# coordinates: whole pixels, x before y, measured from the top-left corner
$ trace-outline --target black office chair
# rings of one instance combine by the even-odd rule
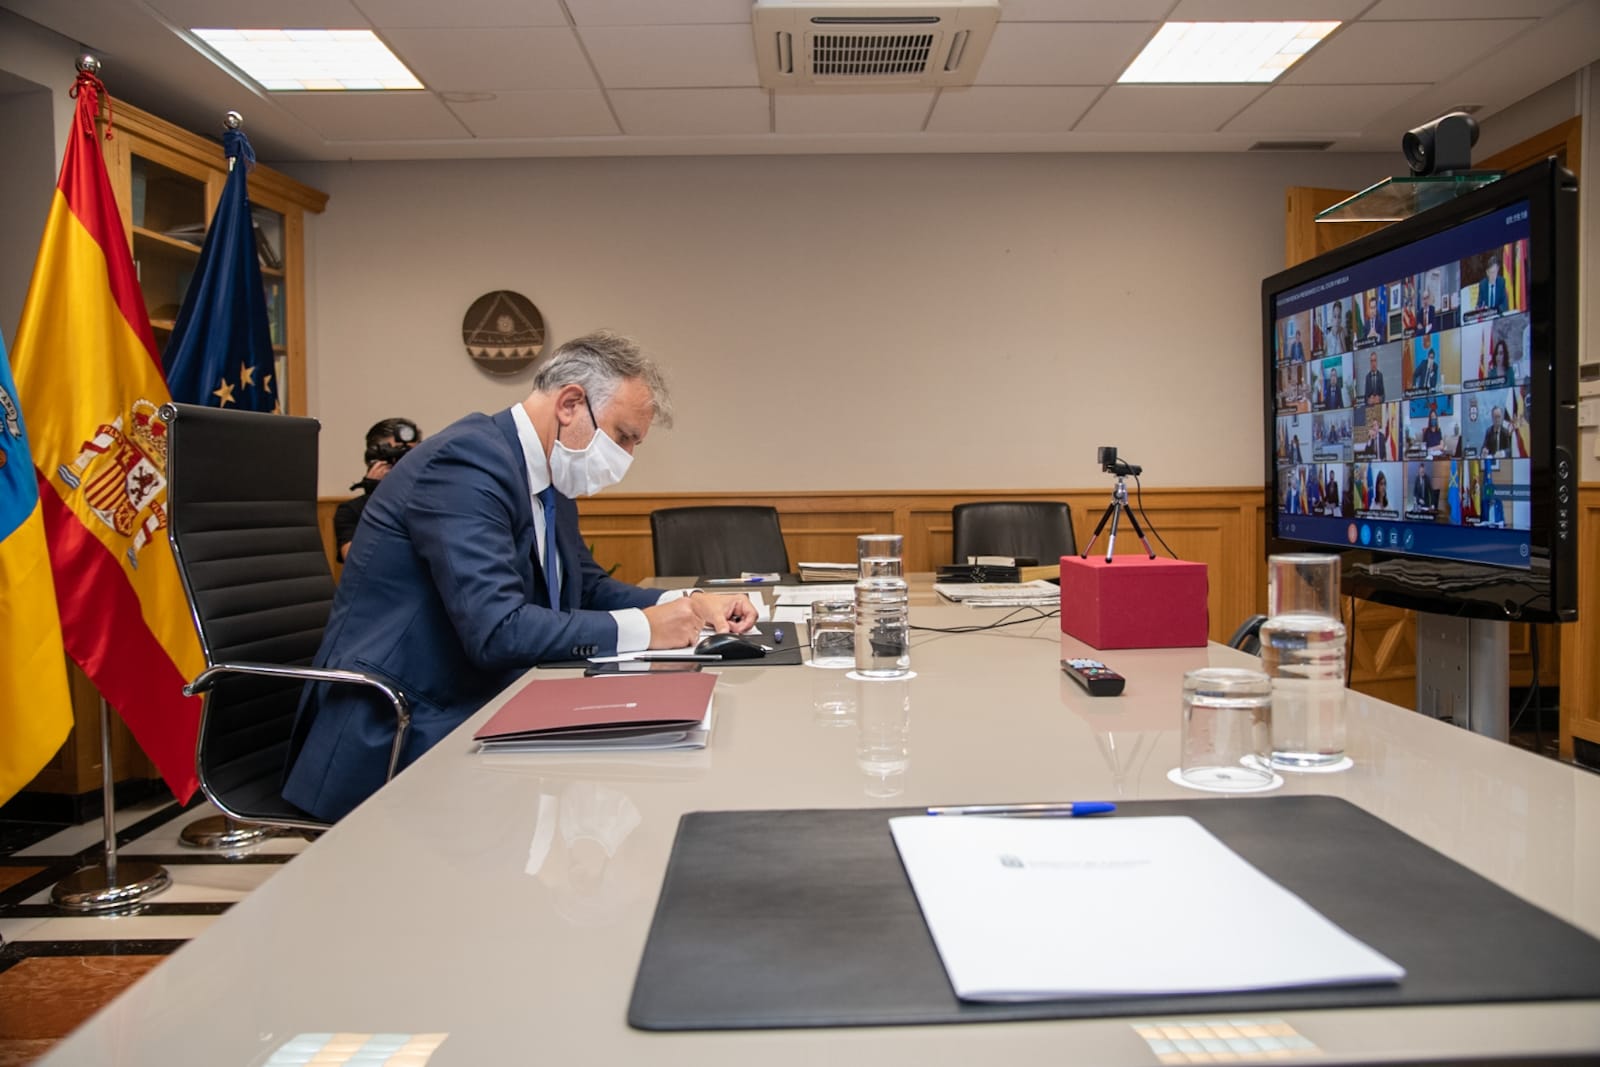
[[[693,506],[654,510],[651,515],[655,575],[660,576],[736,576],[744,572],[765,573],[789,573],[789,562],[776,508],[759,506]]]
[[[970,556],[1005,556],[1034,559],[1040,565],[1055,564],[1061,557],[1077,553],[1070,508],[1066,503],[1047,501],[984,501],[956,505],[952,510],[954,563],[965,564]]]
[[[1252,655],[1260,655],[1260,628],[1267,620],[1268,616],[1260,613],[1249,617],[1243,622],[1228,641],[1229,646]]]
[[[310,668],[331,610],[335,587],[317,525],[317,420],[171,403],[160,410],[168,425],[169,536],[207,666],[185,689],[187,695],[204,694],[196,757],[200,788],[227,819],[277,828],[316,830],[330,825],[286,802],[281,794],[287,750],[303,685],[309,680],[377,687],[393,705],[398,720],[388,773],[393,776],[410,720],[404,695],[376,677],[354,672]],[[239,835],[209,841],[203,833],[188,840],[212,847],[237,847],[263,834],[229,824]]]

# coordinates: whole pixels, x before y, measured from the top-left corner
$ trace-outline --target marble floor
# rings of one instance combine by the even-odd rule
[[[0,1067],[18,1067],[38,1059],[50,1046],[210,924],[304,849],[308,842],[297,836],[277,836],[245,850],[227,855],[202,851],[180,843],[179,834],[191,821],[217,813],[203,801],[183,809],[168,798],[128,806],[115,815],[120,859],[154,861],[167,869],[172,885],[130,912],[90,915],[66,913],[51,903],[51,889],[61,878],[102,857],[103,821],[67,827],[0,821]]]

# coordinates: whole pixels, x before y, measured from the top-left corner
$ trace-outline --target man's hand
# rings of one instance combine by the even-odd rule
[[[377,460],[369,464],[365,475],[365,479],[375,481],[382,480],[392,468],[389,462],[382,460]]]
[[[725,595],[702,593],[681,598],[693,605],[706,626],[719,633],[726,632],[743,633],[751,629],[757,620],[757,612],[748,597],[742,594]]]
[[[671,600],[644,608],[643,613],[650,625],[650,642],[648,647],[652,649],[685,648],[696,644],[704,624],[702,617],[693,602],[703,598],[698,595]]]

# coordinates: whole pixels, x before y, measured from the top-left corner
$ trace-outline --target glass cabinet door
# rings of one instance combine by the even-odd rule
[[[131,211],[132,254],[159,353],[164,351],[196,267],[207,224],[207,179],[188,174],[135,154],[131,157]]]
[[[290,379],[288,371],[288,339],[286,317],[285,228],[285,215],[252,202],[251,207],[257,253],[265,292],[265,303],[275,367],[274,380],[278,412],[290,411]]]

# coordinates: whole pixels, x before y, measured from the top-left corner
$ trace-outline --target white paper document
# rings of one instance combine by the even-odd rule
[[[821,584],[777,587],[774,591],[776,604],[780,606],[802,605],[807,606],[816,601],[827,600],[854,600],[855,584],[849,584]]]
[[[905,816],[889,820],[891,832],[956,995],[968,1000],[1029,1000],[1118,995],[1203,993],[1322,985],[1392,983],[1404,978],[1404,969],[1354,938],[1241,858],[1188,817],[1017,818],[965,816]]]
[[[1040,579],[1024,583],[953,583],[935,582],[934,589],[939,595],[947,599],[976,606],[1007,606],[1016,605],[1055,606],[1059,604],[1061,592],[1059,585]]]

